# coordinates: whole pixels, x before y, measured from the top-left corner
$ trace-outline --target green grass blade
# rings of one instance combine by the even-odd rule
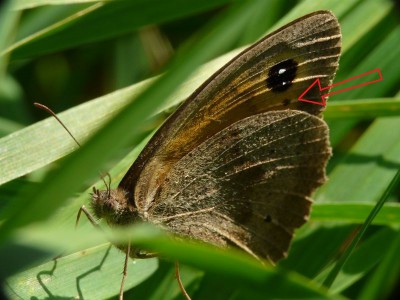
[[[240,31],[241,27],[251,16],[252,12],[258,8],[259,0],[254,2],[244,3],[233,7],[218,24],[212,24],[213,32],[181,52],[180,59],[173,62],[168,73],[160,78],[151,88],[147,89],[115,117],[92,137],[89,142],[82,147],[78,153],[73,153],[62,165],[63,172],[56,170],[47,176],[45,180],[34,189],[25,191],[21,195],[6,212],[8,219],[1,227],[1,231],[3,238],[12,229],[35,220],[41,220],[49,216],[69,196],[75,191],[82,187],[82,183],[87,177],[94,176],[100,166],[118,152],[120,148],[133,140],[140,138],[141,132],[131,128],[143,128],[147,116],[154,112],[155,107],[159,107],[164,99],[173,92],[175,87],[187,77],[195,68],[208,59],[215,53],[225,48],[221,40],[234,39]],[[119,135],[122,131],[125,135]],[[43,211],[43,207],[48,208]]]
[[[324,113],[324,118],[328,120],[341,119],[355,119],[360,120],[367,119],[371,119],[379,117],[396,116],[400,116],[400,98],[380,98],[376,99],[369,99],[347,100],[343,100],[335,102],[331,102]]]
[[[153,227],[136,225],[122,230],[105,230],[107,238],[116,243],[123,243],[129,240],[135,245],[161,253],[161,257],[167,257],[171,260],[178,260],[180,263],[195,267],[200,267],[211,274],[215,274],[223,282],[235,282],[234,287],[250,291],[255,295],[261,296],[267,294],[276,297],[286,297],[294,293],[301,297],[316,297],[322,299],[330,299],[325,290],[320,288],[309,280],[295,273],[270,266],[264,266],[253,258],[237,250],[221,249],[203,244],[179,241],[171,238]],[[105,293],[116,293],[119,283],[124,254],[113,249],[108,253],[107,247],[103,245],[95,248],[89,248],[84,252],[74,253],[50,262],[29,269],[7,280],[8,289],[15,292],[36,295],[52,294],[56,291],[64,296],[70,297],[80,293],[86,295],[98,288]],[[20,231],[18,241],[26,241],[29,236],[31,245],[43,245],[61,248],[68,245],[68,239],[70,235],[76,234],[73,229],[53,228],[46,232],[39,226],[25,229]],[[130,276],[139,278],[131,280],[131,286],[135,286],[145,278],[154,272],[155,261],[140,261],[141,267],[136,268],[136,264],[132,261],[129,271]],[[75,247],[97,241],[98,237],[86,235],[78,237]],[[112,278],[111,286],[103,287],[97,285],[103,275]],[[21,282],[30,282],[30,290],[24,292]],[[60,287],[63,281],[59,278],[65,276],[66,284]],[[76,280],[84,278],[78,286]],[[63,231],[63,242],[59,237]],[[47,281],[44,286],[42,281]],[[169,280],[173,281],[173,277]]]
[[[362,224],[366,219],[374,207],[375,203],[363,203],[357,202],[353,203],[349,202],[325,203],[318,203],[318,202],[313,205],[311,216],[311,222],[339,222],[355,224]],[[373,224],[378,225],[396,226],[400,225],[400,205],[397,203],[386,203],[381,209],[378,214],[373,220]]]
[[[352,253],[361,239],[364,235],[375,217],[379,212],[382,207],[389,196],[394,187],[399,184],[400,180],[400,172],[399,170],[381,198],[376,204],[374,208],[368,216],[366,220],[354,238],[339,259],[332,270],[328,275],[324,281],[323,285],[329,288],[334,282],[336,278],[340,271],[346,263]]]
[[[83,3],[78,5],[81,9],[64,18],[60,19],[36,32],[30,35],[24,37],[8,48],[3,54],[12,52],[12,59],[30,58],[35,56],[62,50],[93,42],[113,38],[131,32],[147,25],[157,24],[178,19],[215,8],[226,4],[229,0],[219,0],[215,1],[207,0],[198,1],[174,0],[169,1],[157,0],[134,0],[130,1],[111,1],[105,2],[101,1],[88,5]],[[47,14],[42,14],[41,18],[47,18]]]
[[[280,17],[276,27],[314,10],[331,9],[339,18],[342,28],[344,46],[337,81],[380,67],[384,80],[379,83],[331,97],[325,114],[332,136],[334,156],[328,170],[329,181],[318,192],[310,221],[296,233],[288,258],[280,262],[276,268],[265,268],[235,252],[224,252],[191,244],[172,242],[163,235],[135,228],[125,237],[114,231],[105,237],[92,228],[87,220],[82,219],[77,231],[73,230],[77,209],[90,201],[87,190],[78,197],[72,196],[75,191],[87,188],[94,180],[87,175],[77,178],[89,169],[108,170],[111,166],[110,159],[102,158],[97,161],[78,160],[75,153],[56,163],[62,166],[49,177],[43,177],[49,164],[71,152],[77,146],[53,119],[35,124],[0,140],[0,182],[9,182],[0,188],[2,222],[20,213],[23,225],[0,244],[1,269],[11,289],[21,282],[28,282],[37,289],[31,295],[19,284],[23,298],[78,297],[80,288],[83,298],[90,298],[107,286],[108,276],[115,278],[104,294],[111,297],[117,294],[124,255],[118,251],[110,251],[101,270],[92,272],[82,279],[78,289],[68,272],[77,277],[98,266],[102,259],[93,249],[103,249],[107,237],[115,242],[130,239],[143,246],[161,251],[168,262],[160,260],[157,268],[143,265],[143,273],[150,277],[139,283],[129,284],[126,299],[178,299],[180,294],[174,278],[173,260],[181,259],[182,279],[191,296],[238,299],[292,298],[356,298],[368,293],[372,295],[388,294],[393,287],[391,278],[386,286],[382,276],[374,277],[379,262],[387,255],[386,272],[396,259],[394,250],[389,250],[398,232],[399,216],[398,187],[392,191],[390,201],[398,203],[386,203],[374,219],[370,228],[337,276],[328,293],[320,284],[332,269],[337,259],[382,195],[399,169],[400,140],[398,110],[399,70],[397,66],[399,32],[398,15],[392,0],[333,0],[323,1],[303,0],[296,5],[275,1],[270,7],[265,0],[242,25],[247,30],[253,25],[250,36],[256,36],[265,30],[263,16]],[[116,53],[117,39],[89,45],[91,39],[104,39],[103,32],[93,32],[77,44],[83,47],[23,61],[12,60],[7,74],[26,91],[27,100],[21,102],[26,110],[38,119],[28,102],[42,101],[59,111],[67,107],[73,108],[59,115],[80,141],[86,142],[91,135],[123,110],[151,84],[157,82],[157,78],[105,95],[117,87],[113,80],[123,73],[113,65],[117,59],[125,63],[125,72],[138,67],[135,52]],[[217,14],[219,10],[209,11],[206,6],[219,7],[229,1],[196,1],[190,9],[191,2],[182,0],[185,6],[165,9],[162,13],[157,7],[149,8],[155,15],[127,21],[127,26],[153,22],[175,45],[191,36],[207,17]],[[59,27],[16,49],[24,57],[47,52],[45,44],[55,48],[57,39],[61,40],[60,49],[68,48],[86,34],[76,25],[104,26],[113,15],[107,2],[100,9]],[[36,7],[22,14],[18,39],[30,36],[94,4],[90,2],[73,5],[37,7],[41,0],[30,0],[23,3]],[[236,50],[209,63],[170,98],[161,89],[146,117],[156,114],[159,121],[172,111],[172,107],[183,100],[220,67],[236,54]],[[113,158],[118,161],[157,125],[126,117],[123,133],[130,135],[129,147],[120,146]],[[73,68],[64,74],[65,78],[79,78],[68,82],[68,89],[52,92],[52,82],[48,77],[57,75],[49,65],[55,61],[54,57],[70,62]],[[111,170],[112,186],[116,186],[146,142],[142,143]],[[89,152],[94,159],[115,145],[113,139],[106,138]],[[50,284],[41,285],[37,277],[41,271],[50,272],[54,264],[52,258],[61,253],[67,255],[59,259],[55,276],[42,273],[39,277]],[[104,28],[111,38],[126,29],[116,21],[113,28]],[[179,62],[194,70],[200,62],[178,58]],[[12,214],[3,208],[19,201],[23,204]],[[113,16],[118,22],[128,15],[136,15],[133,11],[122,12]],[[63,271],[69,280],[68,291],[61,286]],[[91,81],[78,81],[82,77],[95,79],[95,93],[86,93],[94,87]],[[134,266],[128,270],[128,278],[140,276]],[[41,190],[26,190],[24,198],[20,192],[28,186],[41,186]],[[133,0],[120,2],[146,4],[157,0]],[[170,90],[182,82],[183,73],[179,73]],[[147,70],[136,79],[130,78],[126,85],[148,76]],[[247,33],[226,42],[234,46]],[[101,68],[107,78],[98,76],[94,63]],[[70,179],[79,181],[80,188],[70,186]],[[79,101],[94,98],[92,102],[76,106]],[[61,183],[61,174],[66,168],[69,173]],[[206,34],[220,28],[211,24]],[[63,189],[70,189],[68,202],[63,201],[67,194]],[[107,259],[116,264],[108,270]],[[164,1],[166,7],[179,0]],[[120,39],[131,40],[133,35],[126,35]],[[279,7],[288,7],[283,11],[273,11]],[[201,52],[209,50],[206,46],[197,50]],[[9,234],[16,224],[6,228]],[[164,25],[163,20],[175,21]],[[44,222],[32,223],[46,217]],[[75,69],[77,58],[80,70]],[[44,200],[37,194],[43,191]],[[265,24],[273,24],[275,20],[269,20]],[[219,40],[225,43],[225,34]],[[11,259],[4,251],[15,256]],[[11,115],[10,120],[20,122]],[[131,132],[139,133],[137,139]],[[81,250],[88,254],[83,258]],[[17,177],[30,173],[24,178]]]
[[[377,270],[368,280],[359,294],[358,299],[369,300],[380,298],[388,298],[388,291],[392,290],[398,284],[400,276],[400,261],[398,258],[400,251],[400,234],[398,233],[394,238],[392,243],[383,260],[379,266]]]
[[[11,298],[29,299],[33,297],[40,299],[56,297],[69,297],[74,298],[77,296],[81,299],[88,298],[88,294],[93,299],[103,299],[111,297],[118,293],[121,281],[124,261],[124,255],[109,244],[87,249],[83,251],[59,258],[53,260],[20,273],[16,276],[8,278],[6,285],[8,293]],[[156,270],[158,266],[158,259],[148,259],[144,260],[130,260],[128,267],[129,275],[127,279],[125,288],[127,290],[140,284],[152,275]],[[102,278],[107,278],[107,285],[98,285],[97,282],[102,280]],[[53,294],[55,290],[57,294]]]
[[[361,244],[355,249],[337,276],[329,291],[332,295],[341,293],[355,284],[372,271],[382,260],[385,256],[386,252],[381,249],[392,245],[391,241],[396,238],[399,232],[389,227],[385,227],[381,229],[378,229],[371,235],[365,238]],[[319,274],[315,277],[315,281],[323,283],[322,282],[332,270],[335,264],[333,263],[326,268]]]

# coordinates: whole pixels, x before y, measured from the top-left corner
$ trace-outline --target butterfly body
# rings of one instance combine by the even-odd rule
[[[341,37],[339,23],[331,12],[321,11],[307,15],[279,29],[243,51],[196,90],[159,129],[131,167],[115,191],[95,191],[92,204],[96,216],[105,218],[110,225],[125,225],[143,221],[153,223],[175,234],[211,243],[220,246],[235,246],[258,258],[277,261],[286,255],[294,230],[306,222],[310,211],[312,192],[325,181],[325,168],[331,152],[327,125],[319,116],[324,107],[297,101],[298,96],[318,77],[323,85],[330,85],[338,65]],[[313,96],[317,99],[319,95],[316,91]]]

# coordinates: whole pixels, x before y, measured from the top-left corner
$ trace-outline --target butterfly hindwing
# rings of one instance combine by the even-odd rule
[[[233,245],[242,249],[257,257],[276,261],[284,256],[289,246],[294,229],[300,226],[307,220],[311,203],[310,194],[325,181],[325,165],[331,153],[328,136],[328,129],[324,121],[307,113],[293,110],[285,111],[268,112],[245,118],[226,128],[194,149],[172,167],[158,191],[157,197],[147,211],[149,220],[175,233],[222,246]]]

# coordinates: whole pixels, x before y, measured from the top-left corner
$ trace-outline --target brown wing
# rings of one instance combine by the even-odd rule
[[[184,156],[213,135],[239,120],[262,112],[289,108],[303,110],[318,115],[323,107],[316,105],[297,101],[298,96],[317,78],[321,78],[321,84],[325,86],[331,82],[337,67],[340,53],[341,36],[339,25],[335,16],[327,11],[320,11],[305,16],[281,28],[242,52],[201,86],[166,122],[154,136],[132,166],[121,182],[119,187],[128,193],[130,203],[141,209],[149,206],[154,200],[165,177],[173,166]],[[313,98],[317,100],[320,95],[316,93]]]
[[[302,111],[286,110],[288,111],[267,112],[243,119],[221,131],[189,153],[172,167],[161,185],[155,201],[146,209],[148,220],[177,234],[187,236],[221,246],[233,245],[242,249],[257,257],[277,261],[286,254],[295,228],[301,226],[308,218],[312,201],[310,197],[311,193],[325,181],[325,166],[332,152],[329,146],[328,129],[323,120]]]

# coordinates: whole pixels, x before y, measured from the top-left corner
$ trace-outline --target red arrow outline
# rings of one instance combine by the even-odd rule
[[[304,102],[315,104],[323,106],[326,106],[326,98],[330,96],[354,89],[371,84],[382,81],[383,77],[380,69],[378,68],[361,74],[331,85],[323,88],[321,86],[320,79],[318,78],[299,96],[298,100]],[[348,82],[371,74],[376,72],[379,74],[379,79],[374,80],[360,84],[347,88],[329,93],[321,95],[322,103],[320,102],[304,99],[303,98],[306,93],[316,84],[318,84],[319,89],[321,92],[332,88]]]

